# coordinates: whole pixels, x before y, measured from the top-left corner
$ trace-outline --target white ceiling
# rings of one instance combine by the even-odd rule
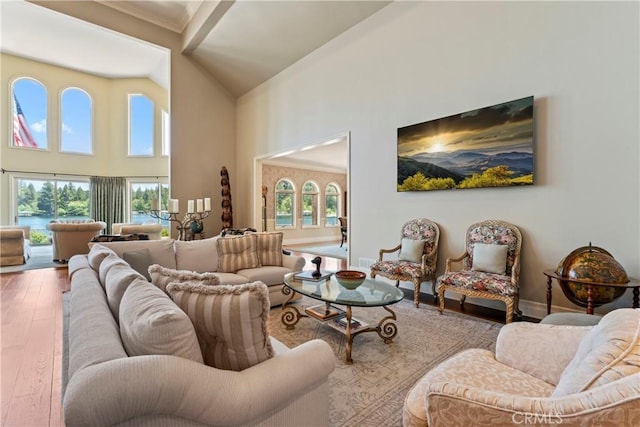
[[[183,53],[189,55],[207,69],[233,96],[241,96],[388,4],[391,1],[329,0],[303,1],[240,0],[231,1],[171,0],[120,1],[104,0],[97,2],[182,35],[183,39]],[[165,49],[103,28],[28,2],[0,0],[0,49],[4,52],[110,78],[145,77],[152,79],[165,88],[169,87],[169,52]],[[348,149],[345,137],[338,144],[312,146],[313,150],[299,151],[273,161],[280,163],[287,161],[346,171]]]

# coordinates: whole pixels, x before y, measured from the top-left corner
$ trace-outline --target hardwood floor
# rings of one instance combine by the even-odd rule
[[[1,390],[1,426],[64,426],[61,408],[61,388],[62,376],[61,371],[62,349],[62,292],[68,290],[70,285],[66,269],[54,269],[50,268],[0,275],[1,323]]]
[[[61,403],[62,314],[62,292],[71,289],[66,268],[58,269],[49,268],[0,275],[1,327],[0,341],[1,385],[0,393],[1,407],[1,425],[6,427],[21,426],[35,427],[64,426]],[[504,323],[504,311],[489,309],[466,303],[464,313]],[[323,257],[323,269],[336,270],[348,268],[347,261],[328,257]],[[446,309],[461,312],[458,302],[446,300]],[[421,294],[420,301],[425,304],[434,304],[432,295]],[[292,251],[296,255],[300,255],[309,261],[316,256]],[[403,289],[407,299],[413,300],[412,291]]]

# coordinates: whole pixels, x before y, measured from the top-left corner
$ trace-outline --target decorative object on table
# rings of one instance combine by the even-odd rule
[[[299,272],[294,275],[294,279],[299,280],[316,282],[325,281],[331,277],[335,273],[332,271],[321,271],[320,276],[315,275],[316,271],[307,270]]]
[[[511,323],[514,311],[521,316],[518,305],[519,301],[519,281],[521,260],[520,259],[522,236],[520,230],[514,225],[504,221],[496,220],[486,220],[472,225],[467,229],[465,243],[465,253],[458,257],[446,259],[446,272],[437,279],[439,310],[441,315],[444,310],[444,295],[447,290],[461,295],[460,303],[462,307],[466,297],[481,298],[501,301],[505,303],[506,314],[505,323]],[[452,270],[452,263],[461,263],[461,269],[456,271]]]
[[[178,233],[177,240],[189,240],[190,236],[203,232],[203,219],[207,217],[212,213],[211,206],[211,198],[208,197],[199,199],[187,201],[187,211],[180,220],[179,199],[169,199],[166,211],[160,209],[157,198],[152,200],[152,209],[149,216],[165,221],[175,222]]]
[[[267,231],[267,199],[268,187],[264,185],[262,187],[262,231],[265,232]]]
[[[321,257],[316,257],[311,260],[311,263],[315,265],[316,266],[316,270],[312,273],[312,276],[315,278],[320,278],[322,274],[320,271],[320,268],[322,260]]]
[[[231,228],[226,228],[222,230],[221,235],[223,237],[227,235],[231,235],[238,236],[250,233],[256,233],[257,231],[256,229],[252,228],[235,229]]]
[[[534,118],[533,113],[534,97],[530,96],[496,105],[404,127],[398,129],[397,156],[397,191],[418,191],[466,188],[530,185],[533,184],[534,162]]]
[[[565,296],[573,303],[586,308],[588,304],[587,287],[581,281],[617,284],[628,284],[629,279],[624,269],[609,252],[600,247],[592,246],[590,241],[588,246],[578,247],[561,260],[556,270],[556,274],[566,280],[557,279],[559,284]],[[591,289],[593,307],[598,307],[604,304],[609,303],[621,297],[627,289],[623,287],[610,287],[598,286]],[[580,281],[571,281],[575,279]]]
[[[437,296],[435,283],[439,238],[439,226],[434,222],[425,218],[411,219],[402,225],[400,236],[401,243],[390,249],[380,249],[378,261],[371,265],[371,279],[379,275],[391,280],[396,280],[396,288],[400,281],[411,281],[414,285],[414,304],[418,308],[421,282],[432,281],[432,292],[437,303]],[[384,259],[385,254],[390,254],[398,252],[397,259]]]
[[[352,270],[340,270],[334,274],[337,281],[344,287],[350,290],[356,289],[358,287],[363,283],[366,278],[366,274],[360,271]]]
[[[231,195],[229,175],[227,169],[224,165],[221,170],[221,187],[222,185],[221,194],[222,199],[221,202],[221,213],[222,229],[233,228],[233,219],[232,208]]]

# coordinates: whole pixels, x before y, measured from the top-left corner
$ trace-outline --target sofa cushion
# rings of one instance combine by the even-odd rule
[[[282,250],[283,232],[271,232],[269,233],[257,233],[258,251],[258,257],[261,266],[282,266]]]
[[[100,244],[113,250],[118,256],[123,257],[124,252],[131,252],[147,248],[149,250],[152,263],[161,265],[168,268],[176,269],[176,261],[174,249],[174,239],[162,239],[160,240],[143,240],[131,241],[109,242],[102,242]]]
[[[136,251],[127,252],[123,253],[123,259],[135,270],[142,275],[149,281],[151,280],[148,270],[151,264],[150,251],[146,248]]]
[[[233,236],[221,238],[217,240],[218,265],[218,271],[222,272],[231,273],[244,269],[259,267],[260,266],[257,249],[257,238],[256,234],[249,234],[241,236]]]
[[[215,273],[200,273],[184,270],[177,270],[163,267],[160,265],[154,264],[148,268],[152,283],[162,290],[166,292],[167,285],[171,282],[199,281],[211,286],[219,285],[220,281],[218,277]]]
[[[216,236],[212,238],[188,241],[175,241],[176,268],[179,270],[188,270],[198,272],[215,272],[218,268],[218,258],[216,241],[221,237]]]
[[[108,271],[114,266],[120,264],[129,267],[129,265],[121,258],[115,254],[110,254],[104,259],[102,263],[100,263],[99,270],[99,279],[101,284],[104,289],[105,287],[106,279]]]
[[[230,285],[210,286],[200,283],[172,283],[167,286],[167,291],[173,299],[187,314],[195,326],[196,332],[203,348],[204,364],[221,369],[239,371],[255,365],[272,357],[273,351],[267,329],[267,323],[270,309],[267,286],[261,281],[239,285]]]
[[[106,274],[105,289],[108,303],[111,311],[115,319],[119,319],[119,309],[122,297],[128,287],[134,280],[139,279],[146,280],[143,276],[126,263],[122,264],[116,264],[111,267]]]
[[[192,360],[199,363],[203,363],[202,354],[192,322],[186,314],[162,291],[145,280],[135,279],[125,291],[121,302],[119,314],[120,332],[124,346],[129,356],[150,355],[171,355]]]
[[[111,249],[99,244],[94,244],[91,248],[87,255],[89,263],[92,269],[98,272],[101,264],[107,256],[114,253]]]
[[[244,284],[252,281],[246,276],[235,273],[226,273],[218,272],[214,274],[219,278],[220,284],[227,285],[235,285]],[[248,271],[250,271],[254,269],[249,269]],[[239,270],[242,271],[246,271],[248,270]]]
[[[505,274],[508,249],[508,245],[475,243],[473,249],[472,266],[472,270],[503,275]]]
[[[265,266],[257,268],[240,270],[235,273],[247,279],[242,283],[257,281],[261,281],[268,286],[281,285],[283,282],[284,275],[291,272],[289,268],[274,266]],[[223,279],[221,277],[221,283],[225,283]]]
[[[553,396],[563,396],[580,392],[615,381],[621,378],[640,372],[640,309],[617,309],[605,315],[596,326],[592,328],[582,340],[573,359],[565,369],[554,391]]]

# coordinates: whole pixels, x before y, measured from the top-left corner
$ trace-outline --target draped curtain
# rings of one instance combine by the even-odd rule
[[[112,230],[112,224],[124,222],[125,211],[126,181],[125,177],[104,177],[92,176],[90,179],[90,210],[91,216],[94,220],[106,222],[108,232]]]

